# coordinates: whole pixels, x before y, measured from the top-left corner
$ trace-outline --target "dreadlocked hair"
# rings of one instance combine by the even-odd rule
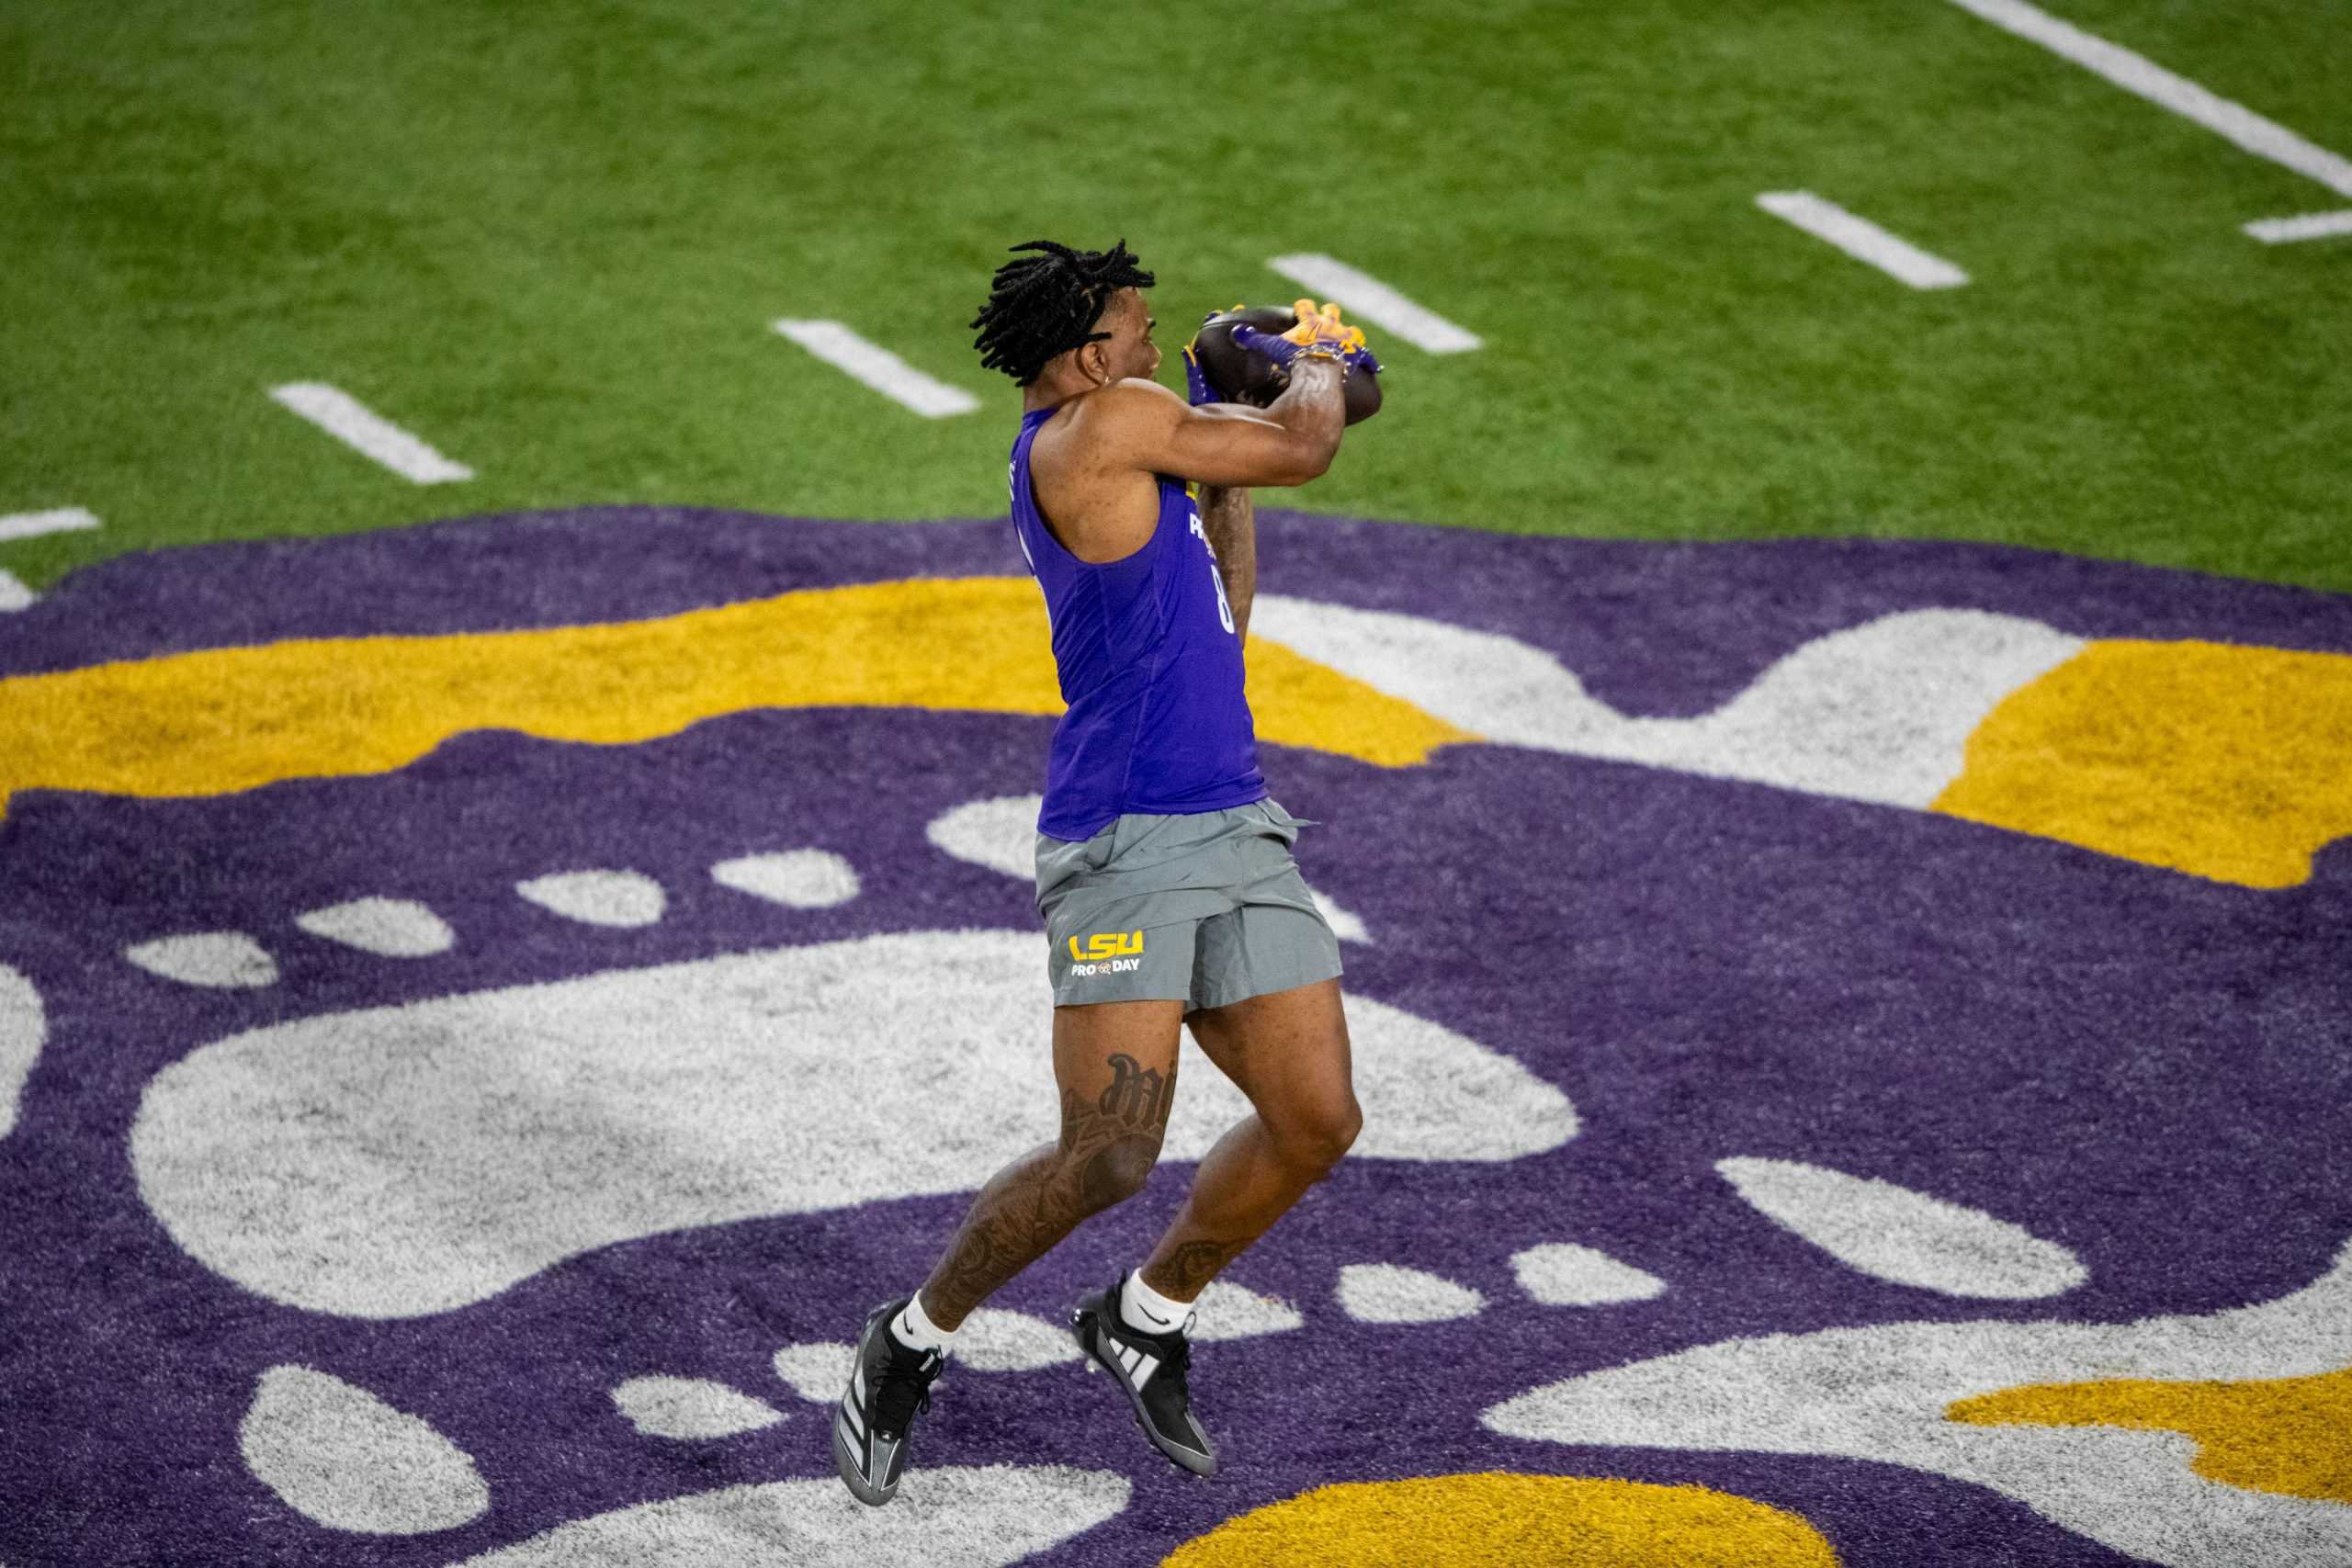
[[[1087,252],[1042,240],[1010,247],[1012,253],[1037,252],[1044,254],[1009,262],[995,271],[990,297],[969,324],[980,330],[974,345],[982,351],[982,367],[1001,369],[1024,387],[1032,383],[1050,361],[1061,354],[1112,334],[1092,330],[1111,295],[1122,288],[1152,288],[1155,276],[1141,269],[1122,239],[1107,251]]]

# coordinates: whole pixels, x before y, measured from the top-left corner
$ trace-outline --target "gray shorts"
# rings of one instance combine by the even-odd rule
[[[1290,852],[1302,823],[1269,799],[1229,809],[1186,815],[1124,815],[1088,840],[1072,842],[1039,834],[1036,846],[1037,905],[1049,938],[1048,968],[1057,1007],[1144,999],[1185,1000],[1189,1012],[1335,977],[1342,972],[1337,941],[1313,900]]]

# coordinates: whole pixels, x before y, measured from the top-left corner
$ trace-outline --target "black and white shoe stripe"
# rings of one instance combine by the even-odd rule
[[[1181,1327],[1161,1335],[1146,1335],[1127,1325],[1120,1315],[1119,1300],[1123,1280],[1100,1295],[1083,1300],[1072,1314],[1071,1326],[1079,1346],[1092,1366],[1107,1371],[1128,1396],[1137,1423],[1152,1444],[1175,1464],[1204,1478],[1216,1473],[1217,1462],[1212,1443],[1191,1413],[1188,1383],[1190,1344]]]
[[[929,1407],[929,1391],[944,1360],[936,1350],[918,1352],[899,1344],[888,1329],[889,1321],[908,1303],[904,1298],[879,1306],[868,1316],[858,1343],[850,1382],[832,1423],[832,1447],[840,1475],[854,1495],[869,1506],[886,1505],[895,1495],[903,1468],[909,1434],[915,1414]]]
[[[1106,1347],[1117,1357],[1131,1383],[1138,1389],[1147,1384],[1160,1364],[1159,1359],[1136,1348],[1112,1343]]]

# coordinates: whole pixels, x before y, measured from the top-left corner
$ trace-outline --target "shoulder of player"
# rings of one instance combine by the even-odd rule
[[[1155,381],[1131,377],[1102,388],[1082,397],[1073,411],[1072,433],[1092,444],[1099,442],[1120,446],[1125,438],[1157,434],[1187,413],[1187,404],[1180,395]]]

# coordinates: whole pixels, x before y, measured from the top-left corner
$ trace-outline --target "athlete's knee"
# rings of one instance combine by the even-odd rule
[[[1345,1155],[1352,1146],[1363,1130],[1363,1119],[1360,1105],[1351,1093],[1346,1100],[1343,1112],[1332,1128],[1337,1145],[1335,1158]]]
[[[1150,1134],[1131,1134],[1106,1144],[1075,1153],[1076,1173],[1082,1205],[1090,1213],[1119,1204],[1142,1190],[1157,1160],[1162,1144],[1159,1135]]]
[[[1336,1166],[1354,1144],[1363,1125],[1362,1110],[1351,1093],[1297,1108],[1282,1122],[1275,1137],[1278,1152],[1286,1164],[1319,1178]]]

